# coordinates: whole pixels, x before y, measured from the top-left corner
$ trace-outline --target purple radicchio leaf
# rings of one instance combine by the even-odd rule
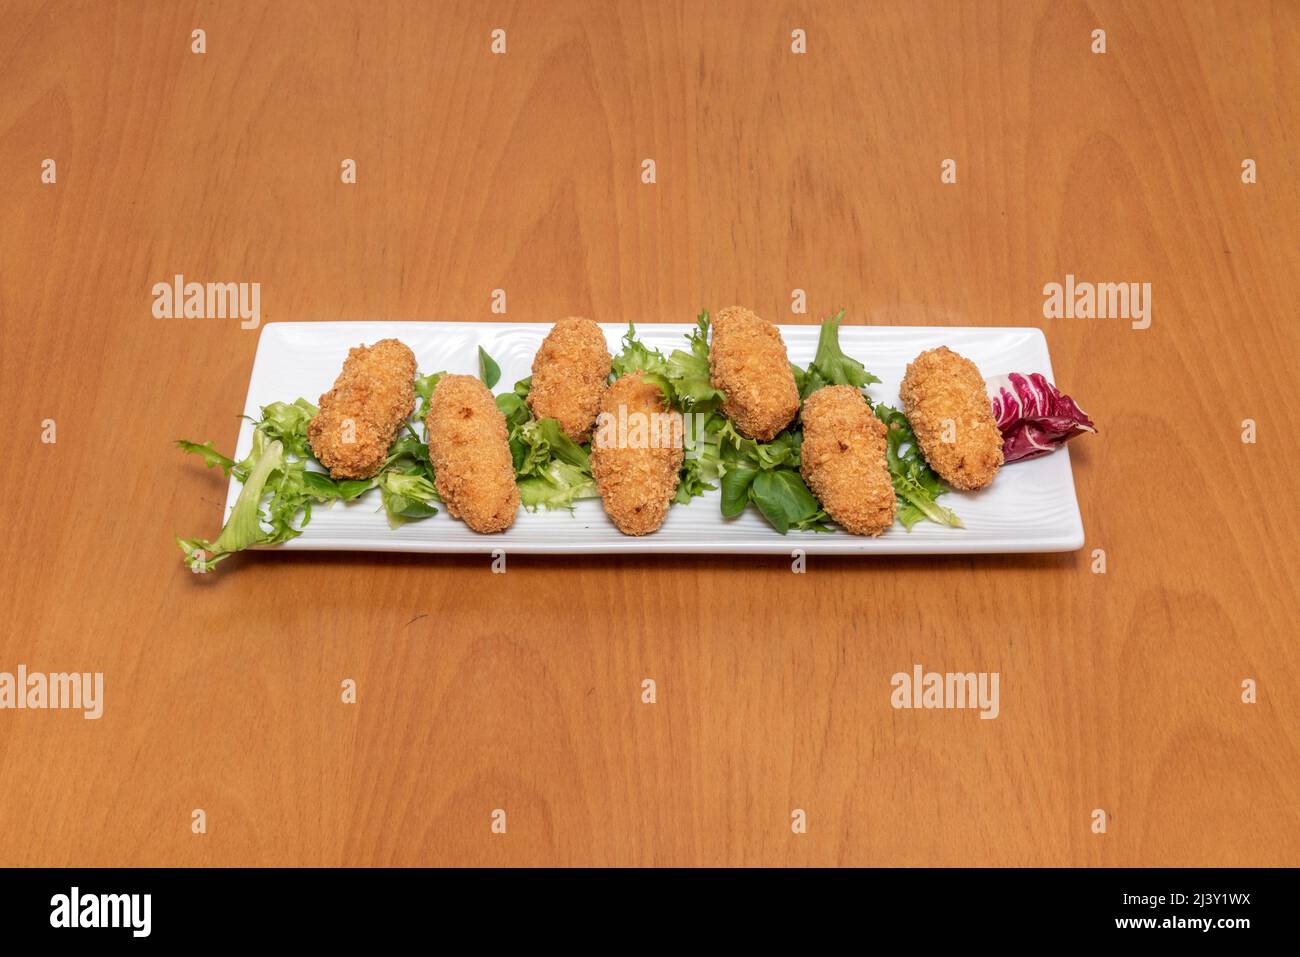
[[[1006,463],[1033,458],[1052,452],[1079,434],[1096,432],[1095,426],[1084,411],[1068,396],[1061,392],[1040,373],[1011,373],[986,380],[991,394],[993,414],[1003,438],[1004,459]]]

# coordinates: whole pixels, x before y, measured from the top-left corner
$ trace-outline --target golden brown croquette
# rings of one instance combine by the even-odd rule
[[[820,388],[805,401],[802,412],[803,438],[801,449],[801,472],[809,487],[830,516],[850,533],[877,536],[894,524],[896,498],[886,461],[887,431],[859,390],[848,384]]]
[[[614,382],[601,398],[590,458],[592,473],[607,513],[622,533],[630,535],[643,535],[654,531],[662,525],[677,489],[683,458],[681,415],[667,407],[660,387],[644,380],[639,371],[624,376]]]
[[[923,352],[909,365],[900,386],[900,397],[920,448],[928,463],[942,479],[957,489],[978,490],[990,484],[1003,462],[1003,441],[993,415],[984,380],[974,363],[944,346]]]
[[[740,306],[722,309],[713,319],[710,352],[711,385],[725,393],[722,409],[743,435],[761,441],[769,441],[788,425],[799,410],[800,399],[783,340],[776,326]]]
[[[352,348],[331,390],[320,397],[319,412],[308,425],[308,438],[314,454],[335,479],[361,479],[373,477],[382,467],[398,431],[414,409],[416,361],[411,349],[397,339],[383,339],[368,347],[361,345]]]
[[[452,516],[462,519],[472,530],[482,533],[500,532],[510,527],[516,518],[520,497],[516,484],[505,418],[487,387],[473,376],[448,374],[439,380],[434,389],[426,422],[426,435],[438,493]]]
[[[557,322],[545,338],[533,361],[531,386],[527,402],[536,419],[555,419],[566,436],[575,442],[583,443],[588,440],[611,369],[611,357],[604,335],[596,323],[587,318],[569,317]]]

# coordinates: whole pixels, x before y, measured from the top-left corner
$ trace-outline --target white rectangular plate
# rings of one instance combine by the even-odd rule
[[[644,537],[624,537],[607,518],[598,499],[580,501],[573,512],[520,511],[514,526],[501,535],[478,535],[441,509],[437,516],[390,529],[375,490],[350,503],[316,508],[304,533],[275,549],[488,553],[498,547],[515,554],[686,553],[790,553],[797,548],[812,554],[948,554],[1069,551],[1083,546],[1083,532],[1067,448],[1050,455],[1004,467],[991,487],[978,493],[949,492],[940,501],[960,515],[966,527],[957,529],[922,522],[908,532],[898,525],[874,539],[844,533],[775,532],[752,507],[733,520],[720,515],[718,490],[673,507],[660,531]],[[399,338],[414,350],[421,373],[443,371],[477,374],[479,345],[498,362],[503,375],[493,391],[503,392],[530,373],[533,356],[551,326],[545,323],[303,322],[266,324],[262,329],[243,414],[258,419],[262,405],[304,397],[314,403],[332,386],[350,347],[389,337]],[[869,390],[873,400],[898,405],[897,388],[908,362],[923,350],[945,344],[975,362],[985,377],[1014,372],[1040,372],[1055,382],[1044,335],[1035,328],[873,327],[844,325],[839,332],[842,348],[883,381]],[[780,326],[792,363],[806,367],[816,351],[817,325]],[[688,324],[638,325],[639,339],[666,352],[684,347]],[[617,354],[626,325],[602,324],[611,352]],[[243,421],[235,457],[245,456],[251,448],[252,423]],[[232,478],[227,498],[227,518],[241,488]]]

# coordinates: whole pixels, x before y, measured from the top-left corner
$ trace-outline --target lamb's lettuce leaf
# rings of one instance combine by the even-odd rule
[[[753,504],[774,529],[784,534],[790,531],[830,531],[829,518],[805,483],[799,471],[802,433],[796,428],[786,429],[770,442],[759,442],[742,436],[728,420],[719,431],[723,472],[721,479],[722,494],[721,511],[726,518],[740,514],[748,504]]]
[[[479,377],[488,389],[493,389],[500,378],[501,372],[498,365],[481,345],[478,349],[479,369]]]
[[[512,428],[525,424],[532,416],[526,400],[531,390],[531,376],[516,383],[512,392],[499,394],[495,399],[496,404],[507,420],[508,426]]]

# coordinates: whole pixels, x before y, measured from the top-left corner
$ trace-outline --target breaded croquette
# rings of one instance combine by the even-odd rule
[[[460,518],[474,531],[484,533],[502,532],[513,524],[520,502],[509,444],[506,422],[487,386],[473,376],[448,374],[440,379],[434,389],[426,422],[426,435],[438,493],[452,516]]]
[[[621,377],[608,388],[601,400],[590,458],[591,470],[606,511],[620,531],[629,535],[643,535],[654,531],[662,525],[677,489],[683,458],[681,413],[668,409],[660,387],[643,379],[640,371]]]
[[[587,318],[569,317],[557,322],[545,338],[533,361],[531,386],[527,402],[536,419],[555,419],[566,436],[575,442],[583,443],[588,440],[611,369],[611,357],[604,335],[596,323]]]
[[[335,479],[361,479],[373,477],[382,467],[398,431],[414,409],[416,361],[411,349],[397,339],[383,339],[369,347],[362,345],[351,348],[342,370],[330,391],[320,397],[319,412],[308,425],[308,437],[313,453]]]
[[[878,419],[858,389],[848,384],[822,387],[805,401],[802,412],[803,440],[800,452],[802,476],[827,513],[846,530],[854,534],[876,536],[892,526],[896,510],[896,498],[886,461],[887,434],[885,425]]]
[[[990,484],[1003,462],[1003,440],[993,415],[984,380],[974,363],[944,346],[923,352],[909,365],[900,386],[900,399],[926,461],[942,479],[957,489],[978,490]]]
[[[799,410],[800,398],[790,366],[784,343],[776,326],[741,307],[730,307],[720,311],[713,319],[710,352],[711,384],[726,395],[721,408],[744,436],[761,441],[769,441],[788,425]]]

